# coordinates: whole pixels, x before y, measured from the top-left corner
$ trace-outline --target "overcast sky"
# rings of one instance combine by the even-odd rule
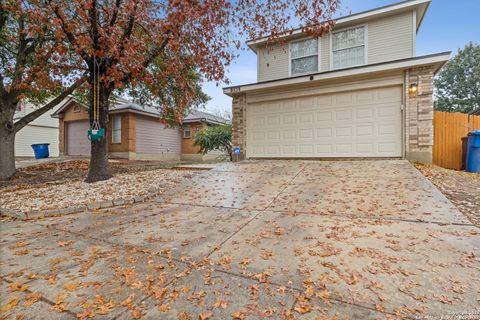
[[[452,55],[470,41],[480,43],[480,0],[433,0],[427,12],[423,22],[417,35],[417,55],[423,55],[447,51],[452,51]],[[239,58],[227,69],[231,85],[237,85],[256,82],[256,57],[252,51],[242,51]],[[223,94],[222,87],[227,85],[208,82],[203,85],[204,91],[212,98],[205,107],[208,111],[221,113],[231,110],[231,98]],[[351,13],[355,13],[398,2],[394,0],[342,0],[341,16]]]

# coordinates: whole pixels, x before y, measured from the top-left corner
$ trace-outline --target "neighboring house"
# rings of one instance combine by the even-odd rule
[[[209,125],[223,125],[227,123],[227,120],[221,117],[210,114],[202,111],[194,110],[183,119],[182,132],[182,160],[192,160],[196,161],[201,160],[212,160],[225,152],[219,151],[211,151],[205,155],[200,154],[200,147],[194,144],[194,134],[206,124]]]
[[[435,74],[449,58],[450,52],[446,52],[416,57],[416,36],[429,5],[430,0],[414,0],[399,3],[339,18],[333,30],[318,39],[306,36],[299,28],[284,38],[285,44],[267,45],[267,37],[249,41],[248,45],[257,55],[258,82],[237,86],[224,88],[224,93],[232,97],[233,124],[233,144],[240,147],[245,158],[318,158],[353,157],[404,158],[428,162],[432,161],[433,129],[433,85],[432,81]]]
[[[225,123],[225,120],[203,112],[195,111],[185,119],[185,125],[180,128],[172,128],[160,119],[160,113],[156,108],[135,104],[123,99],[118,99],[110,105],[108,135],[107,133],[109,155],[112,157],[141,160],[205,160],[217,155],[204,155],[198,154],[199,149],[193,145],[193,134],[201,125],[216,125]],[[88,107],[71,97],[59,107],[52,117],[58,118],[59,128],[59,149],[61,155],[76,156],[90,156],[90,142],[87,136],[89,128]]]
[[[49,143],[49,153],[51,157],[59,157],[59,125],[58,120],[52,118],[51,115],[55,112],[53,110],[44,114],[28,124],[17,133],[15,139],[15,157],[33,157],[34,153],[31,144]],[[27,102],[20,102],[15,113],[14,121],[17,121],[23,117],[36,109],[35,105]]]

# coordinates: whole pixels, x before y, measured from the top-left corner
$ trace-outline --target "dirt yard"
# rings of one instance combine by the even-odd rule
[[[436,186],[460,211],[469,218],[472,223],[480,227],[480,174],[446,169],[437,166],[415,163],[416,168]]]
[[[0,208],[8,209],[17,212],[27,213],[32,211],[53,210],[87,206],[91,204],[122,199],[128,201],[137,197],[148,197],[152,194],[160,194],[193,175],[195,171],[186,171],[171,169],[176,163],[171,163],[144,161],[136,161],[114,160],[110,162],[110,167],[114,177],[107,181],[103,181],[92,184],[83,182],[88,172],[89,160],[71,160],[71,161],[51,162],[19,169],[16,177],[9,181],[0,181]]]
[[[0,190],[7,188],[9,189],[16,188],[30,187],[34,185],[53,184],[61,184],[65,182],[78,181],[84,180],[88,172],[89,160],[67,160],[56,162],[49,162],[18,169],[17,174],[13,179],[8,181],[0,180]],[[110,160],[109,165],[113,175],[146,171],[160,169],[170,169],[178,163],[173,162],[147,161],[111,160]]]

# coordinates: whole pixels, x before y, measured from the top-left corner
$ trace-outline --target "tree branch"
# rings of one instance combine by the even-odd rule
[[[114,26],[118,17],[118,13],[121,5],[122,0],[116,0],[114,12],[112,16],[112,18],[109,25],[112,27]]]
[[[61,28],[63,32],[66,36],[71,45],[76,49],[80,48],[80,47],[76,42],[74,34],[67,29],[66,26],[65,21],[63,17],[60,13],[57,5],[53,4],[52,5],[52,0],[50,0],[49,3],[53,8],[55,15],[60,21]],[[81,57],[86,61],[84,62],[90,63],[90,58],[83,48],[82,50],[81,48],[80,53]]]
[[[81,78],[76,81],[69,87],[62,91],[58,96],[42,107],[28,114],[20,119],[19,121],[15,122],[14,129],[15,134],[19,131],[29,123],[37,118],[57,105],[65,98],[81,85],[88,79],[87,73],[84,73]]]
[[[147,57],[143,63],[142,66],[143,69],[147,68],[152,62],[160,53],[164,51],[169,41],[169,35],[171,34],[171,30],[167,30],[166,36],[164,40],[160,46],[154,48],[147,56]],[[124,78],[122,80],[123,83],[127,83],[131,80],[132,74],[130,71],[129,73],[125,74]]]

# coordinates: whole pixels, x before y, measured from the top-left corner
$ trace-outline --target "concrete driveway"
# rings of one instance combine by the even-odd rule
[[[28,319],[104,318],[109,319],[259,319],[267,317],[274,319],[325,319],[329,317],[368,319],[400,318],[433,319],[464,315],[466,320],[480,318],[480,230],[470,224],[441,193],[406,161],[387,161],[251,161],[221,164],[212,170],[198,174],[192,180],[153,202],[122,208],[28,222],[5,222],[1,224],[1,316],[23,315]]]

